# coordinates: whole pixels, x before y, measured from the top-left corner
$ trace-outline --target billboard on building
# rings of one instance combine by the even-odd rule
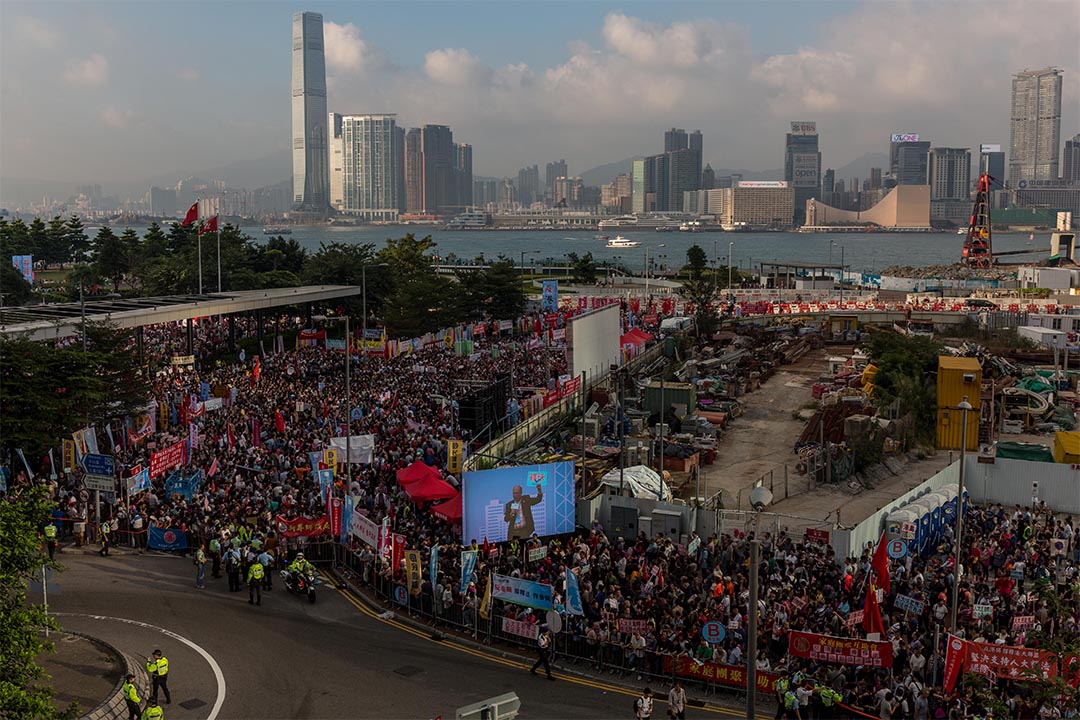
[[[819,161],[817,153],[794,153],[792,157],[792,183],[795,188],[804,187],[816,188],[820,186],[819,170]]]
[[[738,181],[738,188],[787,188],[790,184],[786,181]]]
[[[980,153],[982,154],[1002,152],[1000,144],[980,144]]]
[[[800,121],[793,121],[791,124],[791,135],[817,135],[816,122]]]
[[[548,464],[512,467],[464,473],[462,481],[462,537],[464,542],[479,541],[500,542],[515,538],[529,538],[534,532],[541,537],[572,532],[575,526],[575,482],[573,461]]]
[[[891,135],[891,142],[897,143],[918,142],[919,140],[919,134],[907,133],[897,133]]]
[[[603,308],[580,315],[570,319],[567,324],[566,339],[570,376],[579,377],[583,371],[588,373],[587,382],[599,377],[604,373],[608,372],[612,364],[621,364],[621,327],[620,306],[610,305]]]

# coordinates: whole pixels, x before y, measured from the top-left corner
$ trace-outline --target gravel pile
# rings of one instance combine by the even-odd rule
[[[898,277],[925,279],[943,279],[956,280],[976,278],[1000,280],[1012,279],[1016,277],[1015,269],[995,268],[984,269],[974,268],[960,264],[946,265],[914,266],[891,266],[881,271],[882,275]]]

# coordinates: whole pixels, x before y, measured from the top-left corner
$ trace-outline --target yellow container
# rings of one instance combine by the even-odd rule
[[[965,396],[973,408],[968,412],[967,425],[966,450],[978,450],[978,429],[979,431],[982,373],[981,368],[976,358],[961,358],[949,356],[940,356],[937,379],[937,423],[936,444],[939,449],[960,449],[962,433],[963,412],[957,408]]]
[[[1074,464],[1080,464],[1080,431],[1059,431],[1055,433],[1053,449],[1053,455],[1055,462],[1059,463]]]

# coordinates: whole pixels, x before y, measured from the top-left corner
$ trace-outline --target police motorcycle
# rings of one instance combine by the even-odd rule
[[[286,588],[290,592],[301,596],[306,595],[310,603],[316,603],[316,586],[319,582],[309,564],[305,563],[303,554],[299,552],[293,563],[289,568],[280,572],[282,578]],[[304,567],[301,571],[292,569],[298,562]]]

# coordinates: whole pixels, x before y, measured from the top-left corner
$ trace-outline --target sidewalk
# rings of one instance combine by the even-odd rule
[[[123,680],[124,664],[120,656],[112,653],[106,648],[83,636],[61,632],[51,634],[50,640],[54,643],[57,652],[41,654],[37,660],[51,678],[51,685],[57,691],[52,704],[62,711],[72,702],[77,702],[80,715],[91,711],[114,692],[117,684]]]

